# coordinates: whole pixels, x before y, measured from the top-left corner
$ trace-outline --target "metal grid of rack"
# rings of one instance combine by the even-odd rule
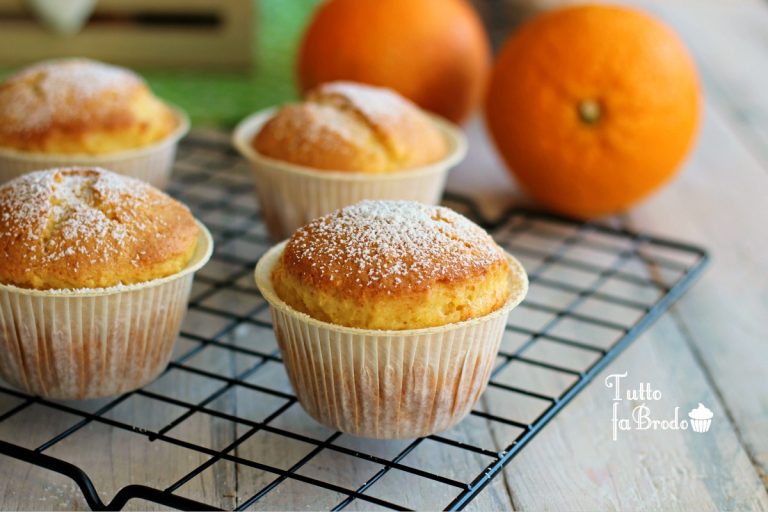
[[[446,203],[484,226],[502,246],[520,258],[530,275],[530,296],[513,313],[484,399],[459,429],[397,444],[397,450],[385,454],[342,441],[346,435],[326,430],[301,431],[297,414],[302,414],[287,382],[274,338],[268,308],[252,283],[252,270],[260,255],[271,245],[259,213],[244,163],[221,138],[195,135],[181,144],[170,193],[186,203],[213,233],[217,247],[212,261],[196,278],[189,310],[174,357],[165,373],[151,386],[119,397],[95,402],[58,402],[30,396],[0,384],[0,453],[71,477],[92,509],[121,509],[133,498],[182,509],[214,508],[223,502],[207,503],[185,496],[184,487],[224,463],[259,472],[260,477],[241,489],[230,508],[247,509],[266,502],[284,486],[297,483],[315,506],[340,510],[357,502],[357,506],[408,509],[396,496],[377,496],[377,484],[396,472],[405,486],[425,485],[429,508],[461,509],[474,499],[555,415],[689,287],[706,264],[707,253],[696,247],[596,224],[578,222],[541,213],[511,210],[495,223],[484,222],[472,202],[449,194]],[[132,483],[113,489],[111,500],[106,504],[96,475],[88,474],[60,448],[69,444],[85,451],[94,425],[110,430],[117,444],[120,432],[139,437],[142,444],[182,448],[198,455],[190,468],[174,468],[170,482]],[[469,454],[481,462],[479,471],[463,478],[410,464],[410,455],[426,443]],[[65,425],[44,438],[19,442],[12,437],[24,424],[20,417],[44,413],[53,425]],[[355,486],[334,479],[333,459],[344,457],[365,462],[370,469]],[[188,426],[202,416],[231,433],[218,442],[200,442]],[[488,422],[506,436],[500,447],[481,442],[466,434],[472,421]],[[256,440],[274,448],[270,453],[245,449]],[[289,457],[293,443],[307,447],[298,456]],[[330,501],[312,501],[313,492],[334,496]],[[330,455],[310,473],[304,469]],[[55,422],[58,416],[70,418],[69,422]],[[276,460],[277,452],[292,460]]]

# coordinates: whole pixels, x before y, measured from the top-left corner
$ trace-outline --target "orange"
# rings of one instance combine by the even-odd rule
[[[556,211],[580,217],[591,217],[621,211],[643,198],[672,177],[691,147],[700,118],[700,88],[696,69],[685,47],[672,30],[647,14],[625,7],[598,5],[585,5],[552,11],[531,20],[506,42],[495,64],[485,105],[487,125],[499,152],[518,181],[540,203]]]
[[[349,80],[392,88],[424,108],[456,122],[463,121],[482,99],[491,63],[488,39],[479,17],[464,0],[329,0],[318,9],[306,32],[300,48],[298,68],[300,87],[305,91],[320,83],[335,80]]]

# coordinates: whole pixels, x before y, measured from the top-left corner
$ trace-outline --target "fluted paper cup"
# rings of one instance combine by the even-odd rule
[[[21,151],[9,148],[0,148],[0,184],[32,171],[63,167],[83,166],[90,167],[101,167],[119,174],[143,180],[162,190],[168,185],[174,162],[178,141],[188,132],[190,125],[187,115],[179,109],[175,109],[179,123],[175,131],[159,142],[144,147],[100,155],[77,154],[69,155]]]
[[[284,242],[274,247],[261,258],[255,270],[256,284],[270,306],[277,340],[288,375],[300,403],[311,417],[330,427],[357,436],[384,439],[407,438],[424,436],[447,429],[457,423],[469,413],[486,387],[498,351],[509,313],[526,296],[528,281],[522,266],[514,257],[508,255],[513,276],[510,280],[511,296],[503,307],[483,317],[433,328],[385,331],[350,328],[319,321],[292,308],[278,297],[272,285],[271,274],[285,246]]]
[[[196,252],[187,267],[174,275],[142,283],[99,289],[65,290],[35,290],[0,284],[0,377],[12,385],[29,393],[56,399],[84,399],[115,395],[141,387],[156,378],[167,365],[185,313],[194,273],[209,260],[213,247],[213,241],[207,229],[199,221],[200,235]]]
[[[432,164],[385,174],[374,174],[358,172],[319,170],[270,158],[260,154],[252,147],[251,142],[264,123],[272,117],[276,109],[272,108],[254,114],[242,121],[237,127],[233,136],[233,142],[238,151],[250,161],[257,195],[269,233],[276,240],[287,238],[297,229],[315,218],[366,199],[412,200],[427,204],[438,204],[442,197],[448,172],[463,159],[466,153],[466,142],[460,128],[436,116],[429,116],[448,142],[449,150],[446,157]]]
[[[694,431],[698,433],[704,433],[708,431],[710,427],[712,420],[711,418],[707,419],[698,419],[690,418],[690,422]]]

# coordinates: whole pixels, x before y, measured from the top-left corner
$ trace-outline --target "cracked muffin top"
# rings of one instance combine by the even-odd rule
[[[52,154],[105,154],[147,146],[164,139],[179,126],[178,115],[154,95],[142,78],[130,70],[87,59],[59,59],[39,63],[21,70],[0,83],[0,147],[29,152]]]
[[[198,227],[188,208],[147,183],[97,168],[68,168],[33,172],[6,183],[0,190],[0,283],[33,289],[68,289],[101,288],[139,283],[171,275],[183,269],[193,256],[197,244]]]
[[[449,150],[447,141],[435,123],[414,104],[389,89],[348,82],[329,82],[308,92],[304,102],[283,107],[267,122],[252,140],[252,147],[264,156],[320,170],[372,173],[385,173],[403,170],[429,164],[445,157]]]
[[[314,220],[293,233],[271,275],[276,294],[291,307],[318,320],[350,327],[381,330],[417,329],[454,323],[486,315],[502,307],[511,296],[524,290],[525,274],[520,266],[511,266],[509,258],[484,230],[461,215],[447,208],[408,201],[363,201]]]

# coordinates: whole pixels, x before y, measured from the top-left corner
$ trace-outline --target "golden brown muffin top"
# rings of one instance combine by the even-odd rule
[[[64,289],[97,288],[142,282],[172,274],[185,267],[197,246],[198,228],[189,210],[182,204],[144,182],[96,168],[71,168],[33,172],[12,180],[0,188],[0,283],[39,289]]]
[[[59,153],[98,153],[116,150],[112,147],[102,152],[98,146],[105,144],[103,140],[89,141],[83,134],[98,132],[116,134],[127,131],[127,140],[115,142],[118,150],[142,146],[159,139],[174,129],[177,123],[173,112],[155,98],[142,78],[130,70],[87,59],[74,58],[45,61],[23,69],[0,83],[0,146],[29,151],[41,151]]]
[[[317,169],[379,173],[396,171],[428,164],[444,158],[448,151],[448,145],[443,135],[432,120],[414,104],[389,89],[348,82],[332,82],[321,85],[307,93],[305,102],[284,107],[271,118],[254,137],[252,144],[255,149],[265,156]]]
[[[282,262],[288,272],[315,288],[333,289],[336,295],[350,297],[402,294],[426,291],[435,283],[447,284],[483,275],[493,268],[508,266],[504,253],[484,230],[461,215],[445,207],[426,205],[410,201],[363,201],[314,220],[295,232],[288,242],[282,256]]]

